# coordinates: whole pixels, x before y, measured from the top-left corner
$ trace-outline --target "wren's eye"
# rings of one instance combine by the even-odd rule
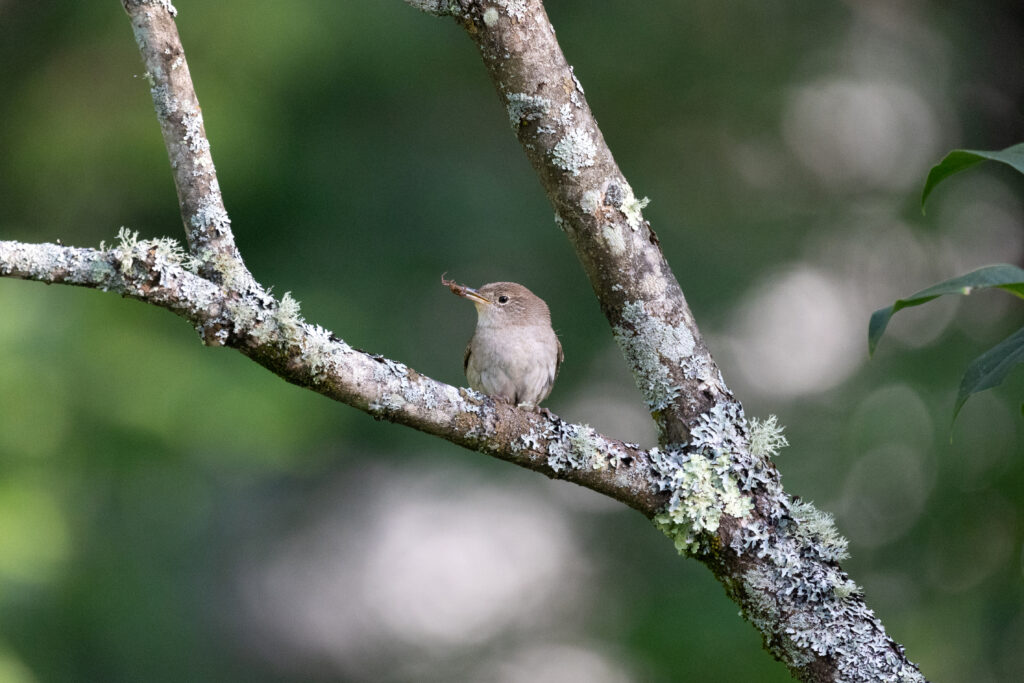
[[[505,295],[502,295],[498,297],[498,303],[500,304],[504,304],[508,302],[509,301],[509,297]]]

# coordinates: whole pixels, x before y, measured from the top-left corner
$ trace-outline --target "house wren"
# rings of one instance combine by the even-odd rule
[[[549,309],[545,302],[521,285],[509,282],[489,283],[476,290],[447,280],[442,275],[442,282],[455,294],[473,302],[478,312],[477,327],[464,352],[464,368],[470,387],[485,394],[528,408],[535,408],[550,392],[563,359],[562,347],[551,325]]]

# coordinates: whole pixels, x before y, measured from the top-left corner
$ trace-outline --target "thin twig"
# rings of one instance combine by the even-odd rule
[[[235,245],[230,219],[225,208],[207,139],[201,110],[174,19],[177,11],[169,0],[121,0],[130,18],[135,38],[144,62],[157,117],[170,160],[189,249],[197,261],[200,274],[236,292],[245,292],[255,284]]]

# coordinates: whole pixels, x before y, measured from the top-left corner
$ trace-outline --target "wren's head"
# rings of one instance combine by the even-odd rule
[[[478,312],[478,327],[504,327],[545,325],[550,326],[550,314],[546,303],[520,284],[509,282],[488,283],[476,290],[466,288],[463,296],[473,302]]]

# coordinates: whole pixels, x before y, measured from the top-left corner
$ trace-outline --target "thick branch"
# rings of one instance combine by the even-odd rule
[[[662,253],[657,238],[641,214],[643,206],[619,170],[587,104],[581,83],[561,52],[541,0],[405,0],[424,12],[453,15],[475,41],[517,136],[555,208],[557,220],[572,243],[661,432],[666,453],[651,452],[661,487],[671,492],[669,504],[654,520],[679,546],[705,562],[762,635],[766,647],[800,679],[808,681],[920,681],[924,679],[882,627],[838,562],[845,557],[845,542],[834,529],[831,518],[810,505],[793,501],[782,489],[779,475],[766,457],[772,450],[757,441],[779,437],[769,432],[751,435],[739,404],[726,387],[689,310],[680,287]]]
[[[694,554],[709,566],[760,632],[768,649],[804,681],[920,681],[924,680],[865,604],[858,588],[838,565],[846,549],[827,515],[787,497],[768,457],[782,439],[769,425],[749,426],[710,357],[634,193],[620,173],[583,98],[583,90],[562,55],[539,0],[405,0],[435,14],[454,13],[477,42],[521,141],[555,206],[562,225],[572,241],[661,429],[666,448],[647,451],[600,436],[588,427],[543,417],[427,378],[401,364],[351,348],[320,327],[305,324],[290,297],[277,302],[253,282],[237,254],[216,181],[200,115],[173,22],[174,11],[168,0],[123,0],[152,79],[154,99],[172,163],[192,253],[188,260],[170,240],[142,241],[123,231],[119,245],[98,251],[0,241],[0,275],[108,289],[170,309],[192,321],[207,342],[233,345],[283,378],[369,412],[542,472],[593,488],[646,513],[682,549]]]
[[[629,505],[651,518],[682,548],[700,555],[763,634],[768,648],[807,681],[923,680],[864,603],[857,587],[837,565],[846,547],[828,518],[808,504],[794,503],[783,493],[776,470],[758,456],[774,449],[763,426],[749,434],[743,417],[728,410],[714,410],[693,430],[695,450],[645,450],[597,434],[590,426],[566,423],[430,379],[400,363],[354,349],[321,328],[299,318],[297,303],[286,295],[280,303],[263,294],[240,297],[189,271],[189,262],[172,239],[140,241],[123,229],[117,246],[100,250],[0,241],[0,276],[90,287],[114,292],[166,308],[194,323],[202,337],[235,347],[282,378],[384,419],[403,424],[542,473],[585,486]]]
[[[243,291],[255,285],[236,248],[215,171],[201,111],[174,19],[177,11],[169,0],[121,0],[130,18],[134,34],[146,67],[156,113],[170,161],[189,248],[198,263],[200,274],[235,291]]]

